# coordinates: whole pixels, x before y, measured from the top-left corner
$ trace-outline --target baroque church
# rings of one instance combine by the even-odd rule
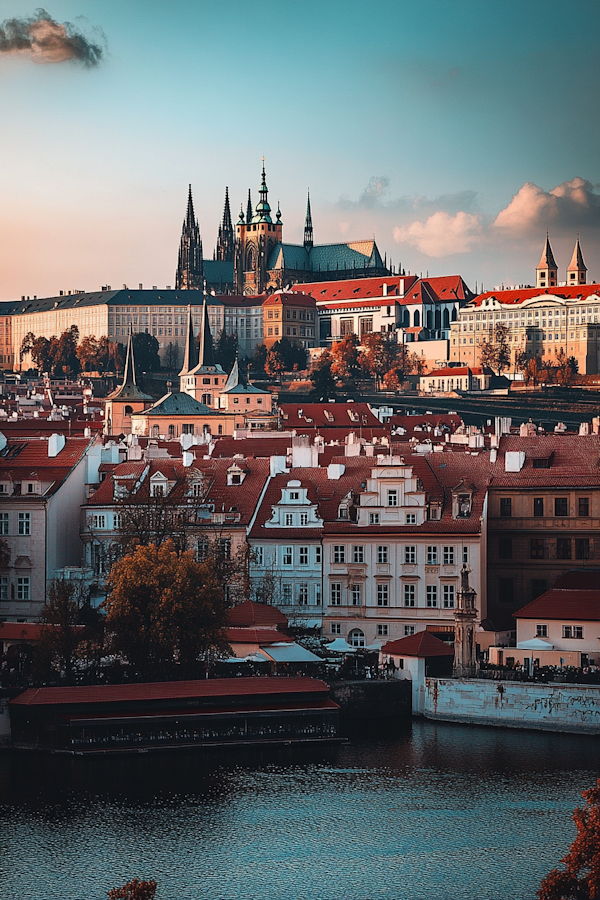
[[[205,283],[208,290],[217,294],[257,295],[283,289],[296,283],[339,280],[351,278],[387,276],[390,271],[381,256],[374,239],[330,244],[314,244],[310,196],[307,200],[303,245],[284,243],[282,215],[279,207],[273,220],[263,160],[258,202],[254,207],[249,189],[245,213],[242,205],[235,230],[232,221],[228,189],[226,188],[223,218],[219,227],[217,244],[212,260],[203,259],[201,238],[194,212],[191,185],[189,189],[187,212],[183,224],[176,278],[177,289],[202,289]]]

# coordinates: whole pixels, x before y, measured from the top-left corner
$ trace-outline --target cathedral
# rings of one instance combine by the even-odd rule
[[[245,213],[242,205],[235,230],[232,221],[228,189],[226,188],[223,218],[218,230],[217,245],[211,261],[203,259],[201,238],[195,217],[190,185],[187,212],[183,225],[176,279],[177,289],[201,289],[205,283],[208,290],[218,294],[257,295],[283,289],[295,283],[340,280],[350,278],[388,276],[390,272],[378,249],[374,239],[330,244],[314,244],[310,197],[307,202],[303,245],[284,243],[282,215],[278,207],[274,220],[268,198],[268,191],[263,161],[258,203],[253,206],[249,190]]]

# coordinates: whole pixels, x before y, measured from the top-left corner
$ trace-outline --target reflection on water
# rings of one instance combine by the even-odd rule
[[[161,900],[216,898],[307,900],[382,898],[393,900],[483,900],[533,898],[541,877],[563,857],[575,832],[569,817],[583,790],[596,782],[600,764],[597,738],[489,729],[416,721],[408,729],[392,734],[357,733],[342,747],[213,753],[200,752],[90,759],[8,755],[0,756],[0,897],[4,900],[76,900],[94,900],[135,875],[157,879]]]

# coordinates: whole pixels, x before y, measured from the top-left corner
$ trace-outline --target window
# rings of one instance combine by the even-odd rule
[[[350,586],[350,590],[351,604],[354,606],[361,606],[362,600],[362,584],[353,584]]]
[[[300,525],[303,526],[307,526],[308,524],[308,513],[303,512],[305,513],[300,513]]]
[[[334,545],[333,550],[333,563],[345,563],[345,545]]]
[[[506,604],[514,604],[514,583],[513,578],[500,578],[498,581],[498,588],[499,602]]]
[[[530,559],[544,559],[544,553],[545,547],[543,539],[530,539]]]
[[[590,559],[590,542],[588,538],[581,538],[579,539],[575,539],[575,559]]]
[[[256,565],[260,566],[264,566],[264,547],[255,547],[254,550],[254,561]]]
[[[377,632],[378,636],[388,636],[388,625],[386,624],[378,624],[377,627]]]
[[[560,516],[565,517],[569,515],[568,508],[568,498],[555,498],[554,505],[555,508],[554,513],[555,516]]]
[[[31,515],[30,513],[18,513],[18,534],[22,536],[24,535],[26,536],[30,535]]]
[[[366,646],[364,633],[360,629],[356,629],[351,631],[349,635],[349,642],[351,646],[358,648],[362,648]]]
[[[404,635],[407,636],[411,636],[415,634],[415,626],[413,625],[405,625],[404,628]]]
[[[405,584],[403,593],[404,597],[404,607],[414,607],[416,600],[416,584]]]
[[[364,547],[360,545],[354,545],[353,548],[353,563],[360,564],[364,563]]]
[[[284,583],[282,586],[282,603],[289,605],[292,603],[292,585],[289,583]]]
[[[585,497],[586,498],[578,498],[578,516],[585,517],[589,517],[589,498]]]
[[[377,548],[377,560],[378,564],[388,564],[388,547],[385,545],[379,545]]]
[[[321,604],[321,585],[316,583],[315,588],[315,604],[320,606]]]
[[[427,547],[426,560],[428,565],[437,565],[439,561],[438,556],[438,550],[437,546],[429,545]]]
[[[285,517],[284,521],[286,527],[289,527],[293,525],[293,514],[291,513],[285,513]]]
[[[512,502],[511,498],[500,498],[500,517],[512,517]]]
[[[583,626],[564,625],[562,629],[562,634],[563,638],[570,639],[583,639]]]
[[[443,608],[450,609],[454,608],[455,602],[455,589],[454,585],[445,584],[443,587]]]
[[[369,525],[379,525],[380,521],[380,517],[379,513],[369,513]]]
[[[0,578],[0,601],[8,601],[9,597],[9,582],[8,577],[4,576]]]
[[[292,491],[289,493],[289,497],[291,501],[298,501],[299,499],[299,492],[296,492]]]
[[[305,582],[298,585],[298,605],[308,605],[308,586]]]
[[[315,547],[315,563],[320,564],[322,560],[322,549],[320,545]]]
[[[331,633],[335,635],[341,635],[342,632],[341,627],[341,623],[332,623],[331,626]]]
[[[285,566],[291,566],[293,562],[293,550],[292,546],[282,547],[282,564]]]
[[[453,546],[443,546],[443,561],[444,565],[453,565],[455,561],[455,551]]]
[[[469,560],[468,547],[463,547],[462,550],[462,562],[467,565]]]
[[[510,538],[499,538],[499,549],[498,553],[499,559],[511,560],[513,556],[512,539]]]
[[[541,638],[546,638],[548,635],[548,626],[545,624],[536,624],[536,637]]]
[[[308,565],[309,559],[309,548],[306,546],[299,546],[299,565]]]
[[[412,513],[407,513],[406,516],[406,524],[408,525],[412,525],[416,524],[417,519],[416,514]]]
[[[387,503],[388,507],[396,507],[398,504],[398,497],[397,490],[393,489],[387,490]]]
[[[231,557],[231,539],[227,538],[221,538],[216,541],[216,550],[218,557],[222,560],[229,560]]]
[[[426,589],[426,606],[432,608],[437,607],[437,586],[433,585],[428,585]]]
[[[544,498],[533,498],[533,513],[534,517],[543,517],[544,513]]]
[[[331,600],[331,605],[336,606],[341,606],[342,588],[341,583],[334,582],[336,583],[331,583],[331,590],[330,594]]]
[[[387,607],[389,603],[389,584],[377,584],[377,603],[378,607]]]
[[[197,545],[197,560],[201,562],[205,561],[208,557],[210,548],[208,539],[203,538],[198,540]],[[261,549],[261,565],[262,563],[262,547]]]
[[[9,514],[5,512],[0,514],[0,535],[9,535]]]
[[[24,601],[30,601],[30,577],[17,577],[17,600]]]
[[[542,594],[546,592],[547,588],[547,583],[546,579],[532,579],[531,586],[531,599],[533,600]]]
[[[572,558],[571,539],[567,538],[558,538],[556,542],[556,553],[557,559],[568,560]]]
[[[414,565],[417,561],[417,549],[415,545],[410,545],[405,547],[404,560],[405,564],[409,564]]]

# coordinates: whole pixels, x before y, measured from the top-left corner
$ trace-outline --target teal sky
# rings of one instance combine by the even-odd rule
[[[0,299],[109,284],[172,284],[188,183],[192,183],[206,256],[212,256],[227,184],[235,215],[251,186],[255,200],[263,154],[272,205],[280,200],[286,241],[301,241],[306,192],[310,188],[316,242],[376,237],[381,251],[410,271],[463,275],[471,286],[531,282],[547,227],[560,269],[566,268],[578,229],[591,278],[600,281],[600,56],[598,52],[600,5],[596,0],[553,2],[497,0],[393,0],[254,3],[230,0],[49,0],[44,9],[58,23],[70,22],[104,50],[99,65],[87,67],[76,61],[35,62],[29,53],[0,53]],[[0,0],[0,21],[35,13],[25,0]]]

